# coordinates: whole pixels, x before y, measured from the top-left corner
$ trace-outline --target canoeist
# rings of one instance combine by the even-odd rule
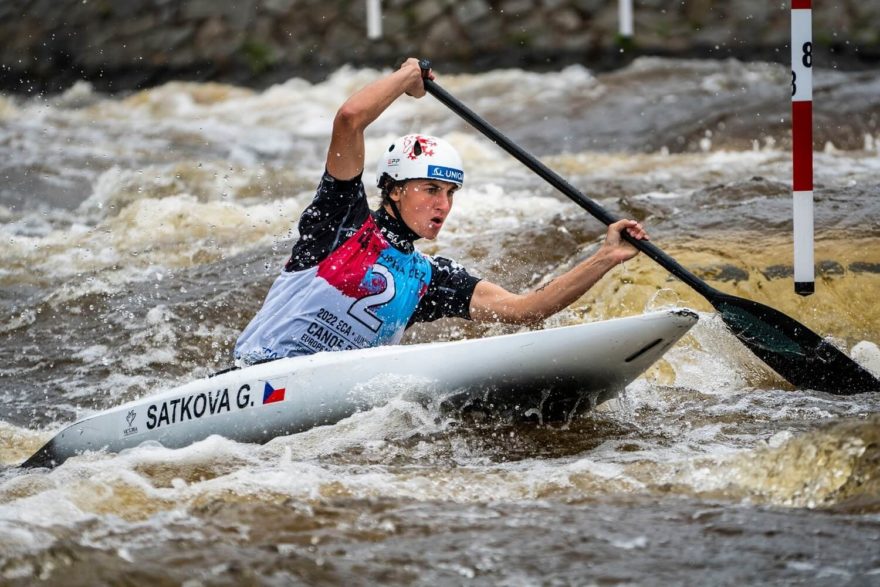
[[[614,266],[635,256],[639,251],[620,237],[623,229],[636,239],[648,238],[640,223],[623,219],[610,225],[600,250],[569,271],[537,289],[519,295],[473,275],[451,259],[419,253],[412,243],[421,238],[435,240],[451,210],[454,196],[464,182],[464,168],[459,154],[445,139],[413,133],[395,140],[379,159],[376,178],[383,198],[379,209],[371,212],[361,177],[365,162],[364,130],[402,94],[421,99],[426,93],[418,60],[410,58],[393,73],[370,84],[349,97],[336,114],[324,173],[312,203],[304,210],[299,222],[300,239],[294,244],[291,257],[269,291],[261,309],[241,334],[233,351],[237,364],[246,365],[310,353],[369,347],[399,342],[406,328],[414,323],[448,317],[511,323],[529,323],[545,319],[577,300]]]

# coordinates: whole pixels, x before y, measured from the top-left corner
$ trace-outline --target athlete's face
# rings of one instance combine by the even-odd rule
[[[407,181],[402,188],[390,195],[396,202],[405,223],[420,237],[432,240],[437,237],[452,207],[454,194],[458,189],[457,184],[438,180],[423,180],[418,179]]]

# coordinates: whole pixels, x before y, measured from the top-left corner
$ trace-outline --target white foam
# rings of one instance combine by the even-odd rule
[[[22,113],[15,100],[12,96],[0,95],[0,121],[7,120],[16,120],[20,118]]]
[[[880,347],[876,344],[870,341],[862,341],[853,346],[851,353],[852,359],[879,378],[880,376]]]
[[[821,399],[763,389],[750,394],[749,384],[767,373],[711,314],[704,314],[687,339],[667,353],[663,370],[673,373],[671,384],[641,379],[630,386],[616,413],[602,414],[639,437],[609,440],[582,455],[498,463],[496,453],[478,447],[484,430],[459,431],[460,423],[432,408],[405,399],[429,382],[376,378],[359,391],[388,404],[361,412],[335,425],[276,439],[264,446],[238,444],[215,436],[178,451],[147,445],[116,455],[93,454],[75,458],[52,472],[25,472],[0,481],[0,544],[5,552],[32,551],[51,543],[50,525],[72,526],[97,517],[102,521],[87,539],[100,546],[113,541],[99,535],[119,522],[118,513],[103,511],[95,501],[119,486],[145,498],[128,513],[158,527],[192,505],[216,499],[294,499],[299,503],[339,496],[475,502],[579,498],[597,492],[635,492],[678,482],[696,491],[722,490],[736,480],[723,475],[725,464],[767,432],[730,432],[730,419],[744,413],[780,425],[863,413],[867,401],[826,403]],[[0,209],[0,253],[6,274],[18,279],[66,281],[45,299],[51,309],[84,313],[92,310],[68,302],[162,279],[173,268],[191,266],[290,237],[298,215],[311,198],[321,172],[334,112],[350,93],[384,72],[342,69],[318,85],[295,79],[259,92],[199,84],[168,84],[122,100],[97,96],[89,86],[74,87],[57,105],[0,97],[0,119],[15,121],[17,133],[48,134],[43,141],[25,142],[14,163],[64,170],[45,180],[59,186],[72,179],[91,181],[92,195],[76,210],[49,215]],[[369,128],[365,185],[375,195],[373,164],[392,139],[411,130],[444,135],[462,152],[466,162],[466,183],[436,247],[466,242],[495,247],[495,233],[513,234],[529,223],[546,226],[556,215],[574,213],[576,206],[560,198],[542,196],[522,184],[534,176],[496,146],[465,127],[430,96],[422,100],[401,99]],[[758,141],[756,151],[671,154],[571,153],[545,158],[565,176],[585,176],[596,182],[634,180],[653,188],[635,198],[665,200],[688,196],[688,185],[734,181],[757,174],[782,183],[790,180],[790,153],[769,141]],[[118,354],[99,344],[85,347],[74,357],[88,365],[109,362],[114,373],[97,387],[65,388],[65,399],[108,404],[157,387],[150,377],[125,375],[125,371],[148,371],[150,363],[176,361],[180,339],[171,307],[156,306]],[[527,105],[571,95],[595,97],[608,90],[585,69],[575,67],[546,75],[509,70],[471,76],[443,76],[443,84],[479,112],[507,112],[506,101]],[[880,168],[875,152],[880,141],[866,138],[864,152],[817,152],[817,182],[872,185]],[[733,66],[704,80],[703,91],[720,91],[742,74],[745,85],[779,75],[780,67]],[[853,357],[877,370],[877,348],[867,341],[853,348]],[[201,327],[196,335],[216,341],[235,333],[231,329]],[[38,318],[30,308],[14,317],[10,327],[26,327]],[[75,168],[69,161],[108,161],[116,164],[102,170]],[[618,539],[617,548],[645,548],[644,536]],[[784,430],[766,442],[779,448],[789,439]],[[637,60],[632,70],[658,68],[658,61]],[[651,302],[678,306],[666,290]],[[64,145],[63,153],[46,151],[46,145]]]
[[[470,188],[456,196],[455,206],[443,228],[462,238],[472,238],[486,233],[487,229],[502,232],[516,230],[526,223],[544,223],[568,207],[555,198],[538,196],[528,192],[507,190],[496,184],[488,183]],[[492,218],[491,226],[486,225],[487,218]]]

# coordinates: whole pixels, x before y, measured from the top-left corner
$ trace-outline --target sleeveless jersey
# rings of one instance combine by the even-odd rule
[[[431,321],[441,317],[469,317],[469,303],[478,279],[470,275],[458,264],[448,259],[423,255],[412,246],[418,236],[382,209],[370,213],[360,176],[348,181],[337,180],[325,172],[313,203],[303,212],[299,224],[300,236],[284,269],[270,289],[261,309],[241,334],[233,353],[238,362],[248,364],[323,351],[344,350],[399,343],[407,326],[418,321]]]

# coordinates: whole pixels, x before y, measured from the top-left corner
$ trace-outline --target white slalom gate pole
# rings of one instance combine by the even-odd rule
[[[367,24],[367,30],[368,38],[372,40],[381,38],[383,33],[382,29],[381,0],[366,0]]]
[[[619,0],[619,32],[621,37],[628,39],[633,37],[633,5],[632,0]]]
[[[811,0],[792,0],[791,9],[792,108],[793,199],[794,265],[794,277],[795,293],[805,296],[815,292],[814,267],[813,161],[812,140],[812,21]]]

